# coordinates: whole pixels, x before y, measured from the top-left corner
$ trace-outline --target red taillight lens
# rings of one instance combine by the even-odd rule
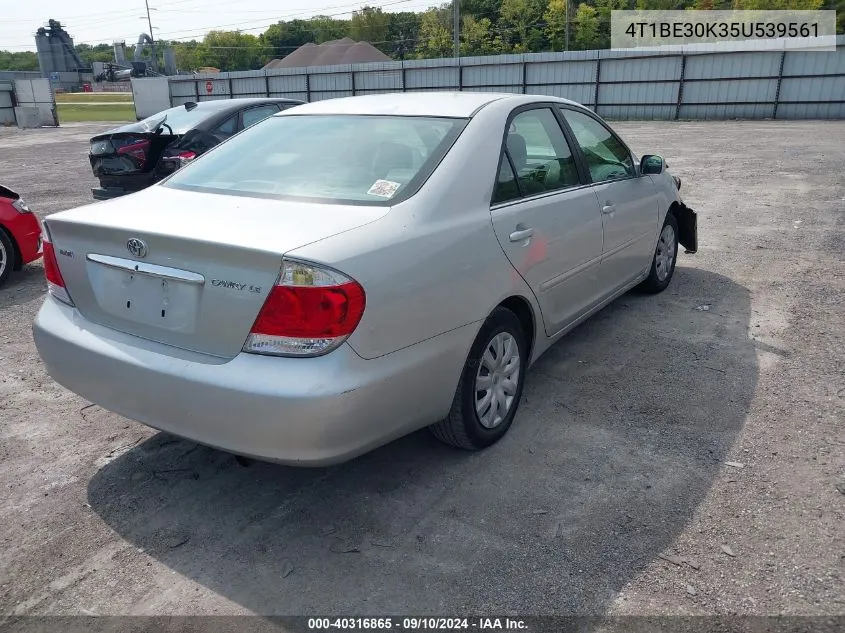
[[[47,281],[62,288],[64,287],[64,282],[58,267],[52,243],[45,241],[43,245],[43,262]]]
[[[364,291],[357,283],[351,282],[335,287],[297,287],[275,286],[271,291],[258,317],[253,332],[269,335],[303,338],[332,338],[351,334],[357,325],[364,308]]]
[[[178,153],[175,157],[178,162],[179,167],[183,167],[192,161],[197,157],[196,153],[192,151],[186,150]]]
[[[43,248],[43,263],[48,284],[48,291],[52,296],[69,305],[74,305],[65,287],[65,283],[59,269],[53,245],[47,238],[45,233],[42,246]]]
[[[352,334],[361,320],[365,307],[365,292],[358,283],[334,271],[315,266],[293,262],[285,262],[278,283],[271,290],[255,322],[244,347],[244,351],[276,355],[312,356],[326,353],[336,348]]]
[[[147,153],[151,145],[150,140],[142,140],[120,147],[116,150],[118,155],[128,155],[136,159],[141,167],[145,165],[147,158]]]

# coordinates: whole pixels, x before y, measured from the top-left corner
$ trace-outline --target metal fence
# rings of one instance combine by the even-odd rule
[[[186,102],[241,97],[288,97],[309,101],[374,93],[428,91],[482,91],[554,95],[580,102],[608,119],[664,120],[679,119],[762,119],[845,118],[845,36],[838,36],[836,51],[761,50],[736,52],[692,51],[678,47],[647,51],[605,50],[372,63],[368,64],[223,73],[169,78],[170,103],[175,106]]]
[[[48,80],[39,78],[36,73],[36,78],[26,79],[7,79],[0,75],[0,125],[6,126],[18,124],[22,126],[53,126],[58,125],[55,106],[55,99]],[[24,76],[28,73],[18,73],[16,77]]]
[[[55,96],[49,80],[40,78],[36,79],[19,79],[14,81],[15,101],[20,108],[36,110],[38,115],[34,115],[35,123],[39,126],[58,126]],[[16,111],[16,117],[21,115]],[[18,123],[22,123],[19,118]]]
[[[10,80],[5,80],[0,77],[0,125],[15,125],[16,119],[14,109],[16,102],[14,92],[14,82]]]

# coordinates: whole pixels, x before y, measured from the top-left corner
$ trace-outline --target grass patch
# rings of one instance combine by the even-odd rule
[[[133,104],[134,103],[111,103],[102,105],[73,103],[57,103],[57,112],[60,123],[80,122],[113,121],[129,122],[137,120]]]
[[[56,93],[56,103],[79,103],[102,102],[108,102],[133,103],[133,95],[130,93]]]

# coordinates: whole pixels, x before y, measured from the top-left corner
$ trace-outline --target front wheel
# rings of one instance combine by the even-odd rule
[[[670,211],[667,215],[656,246],[649,275],[638,287],[643,291],[649,293],[660,293],[669,285],[674,272],[678,250],[678,229],[677,220]]]
[[[478,450],[493,444],[504,436],[511,424],[517,411],[524,383],[527,361],[527,346],[525,334],[517,316],[509,310],[499,307],[494,310],[482,327],[470,351],[461,376],[449,414],[445,419],[429,427],[435,437],[448,444],[468,450]]]

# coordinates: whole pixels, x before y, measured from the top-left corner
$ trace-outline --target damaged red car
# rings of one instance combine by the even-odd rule
[[[24,265],[40,258],[43,254],[42,243],[42,235],[40,222],[18,194],[4,186],[0,185],[0,286],[3,286],[13,271],[18,270]]]

